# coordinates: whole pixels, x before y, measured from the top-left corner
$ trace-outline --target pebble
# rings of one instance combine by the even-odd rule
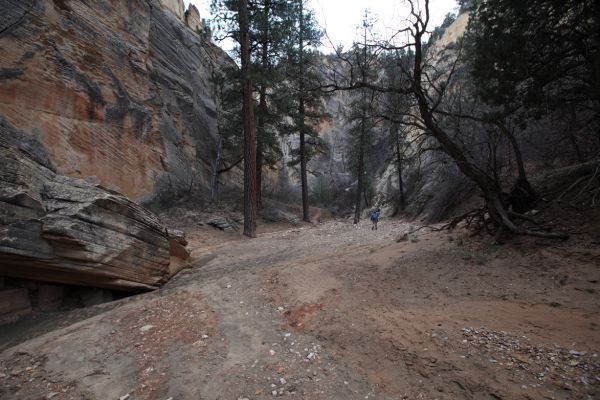
[[[140,328],[140,332],[144,333],[148,331],[153,328],[155,327],[152,325],[145,325]]]
[[[570,350],[565,349],[555,344],[554,347],[541,346],[532,344],[526,336],[517,337],[503,331],[492,331],[483,327],[478,329],[468,328],[463,328],[463,335],[467,337],[463,342],[488,352],[489,362],[506,368],[525,378],[525,375],[530,374],[538,381],[543,382],[559,380],[555,373],[560,373],[561,384],[570,387],[567,382],[586,385],[600,373],[600,365],[593,356],[584,351]],[[534,387],[534,383],[527,387]]]

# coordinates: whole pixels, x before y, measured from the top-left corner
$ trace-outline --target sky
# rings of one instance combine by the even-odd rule
[[[357,28],[362,24],[365,8],[369,10],[370,19],[374,20],[377,33],[381,38],[389,37],[402,24],[402,20],[406,18],[409,9],[406,1],[402,0],[309,0],[309,5],[315,12],[316,19],[323,29],[327,31],[327,36],[323,40],[322,51],[329,52],[333,50],[333,45],[343,45],[348,48],[354,40],[358,39],[358,33]],[[431,19],[429,30],[440,25],[447,13],[457,11],[457,0],[430,0],[430,9]],[[191,1],[199,10],[202,18],[210,19],[210,0],[184,0],[186,7]],[[221,43],[221,47],[228,50],[231,45]]]

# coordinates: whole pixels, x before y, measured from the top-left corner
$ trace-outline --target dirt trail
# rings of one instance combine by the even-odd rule
[[[37,336],[6,349],[0,356],[0,398],[33,399],[260,399],[278,397],[309,399],[588,399],[600,398],[600,269],[600,249],[586,241],[559,243],[520,239],[501,247],[478,241],[468,241],[456,234],[428,232],[427,228],[403,236],[417,227],[405,223],[384,220],[377,231],[370,231],[367,221],[358,227],[343,221],[266,232],[253,240],[244,240],[233,234],[208,235],[208,230],[190,232],[195,265],[155,292],[136,296],[88,310],[55,316],[58,326],[49,328],[47,321]]]

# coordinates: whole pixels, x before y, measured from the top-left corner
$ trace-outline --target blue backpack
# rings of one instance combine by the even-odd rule
[[[372,211],[371,214],[371,221],[377,221],[379,218],[379,212],[375,211]]]

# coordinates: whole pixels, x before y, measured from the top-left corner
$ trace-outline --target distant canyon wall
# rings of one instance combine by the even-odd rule
[[[216,146],[216,115],[209,82],[211,71],[231,61],[222,51],[202,35],[200,15],[193,5],[185,12],[182,0],[134,0],[122,1],[100,0],[24,0],[0,2],[0,118],[16,131],[23,132],[34,143],[40,143],[56,171],[72,177],[90,179],[139,201],[150,201],[164,192],[174,194],[193,184],[207,185]]]

